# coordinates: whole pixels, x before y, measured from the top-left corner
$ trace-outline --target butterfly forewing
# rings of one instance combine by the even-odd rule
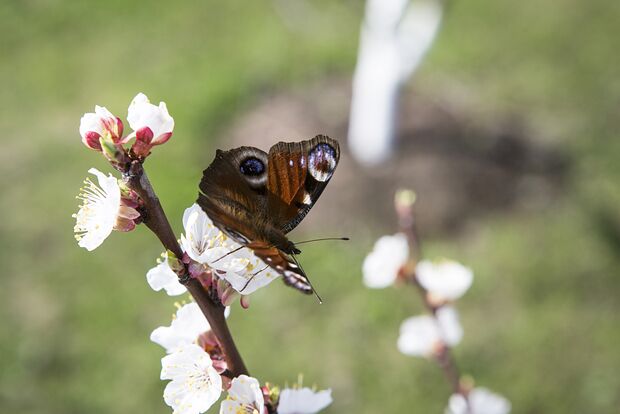
[[[339,160],[339,146],[337,141],[321,134],[310,140],[291,143],[281,142],[271,147],[268,158],[267,199],[267,208],[274,224],[286,234],[298,225],[312,207],[331,178]]]

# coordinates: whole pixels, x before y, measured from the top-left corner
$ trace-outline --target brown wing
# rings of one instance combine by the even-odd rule
[[[292,261],[291,257],[280,250],[261,241],[255,241],[246,246],[254,250],[255,255],[272,268],[283,276],[283,280],[285,284],[294,288],[306,294],[311,294],[313,289],[302,269]]]
[[[246,244],[250,241],[260,237],[260,231],[254,224],[255,218],[264,212],[266,201],[265,197],[266,169],[267,154],[255,148],[249,147],[243,147],[224,152],[218,149],[214,160],[204,172],[200,185],[200,192],[197,202],[217,227],[241,243]],[[240,169],[240,164],[249,159],[258,161],[250,174],[243,174]],[[259,164],[263,164],[260,172]],[[249,163],[247,169],[251,170]]]
[[[337,141],[325,136],[319,135],[310,140],[290,143],[279,142],[270,149],[268,157],[267,192],[267,210],[275,226],[279,228],[286,234],[298,225],[312,207],[331,178],[339,160],[339,145]]]

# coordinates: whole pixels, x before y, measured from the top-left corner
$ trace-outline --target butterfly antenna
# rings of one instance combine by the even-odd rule
[[[260,273],[267,269],[270,266],[265,266],[260,270],[252,274],[252,275],[248,280],[243,287],[239,292],[240,293],[242,293],[248,286],[255,277],[256,276]]]
[[[351,239],[348,237],[329,237],[327,238],[322,238],[307,240],[296,242],[295,245],[319,241],[338,240],[343,241],[347,241]]]
[[[224,258],[234,253],[235,253],[245,247],[246,246],[241,246],[229,252],[212,262],[213,263],[215,263]]]
[[[296,258],[295,254],[292,254],[291,256],[296,265],[297,265],[304,275],[313,292],[317,298],[320,304],[324,303],[323,302],[322,299],[312,284],[306,273],[303,268],[299,262]]]

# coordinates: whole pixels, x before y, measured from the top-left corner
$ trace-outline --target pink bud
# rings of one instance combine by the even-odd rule
[[[119,143],[121,140],[124,129],[124,126],[122,121],[120,118],[116,117],[116,140],[115,142]]]
[[[150,145],[154,135],[153,136],[153,131],[147,126],[144,127],[136,131],[136,139],[137,141],[141,141],[142,143]]]
[[[224,290],[220,296],[220,300],[223,305],[226,306],[230,306],[236,297],[238,293],[237,292],[232,286],[230,286]]]
[[[86,132],[82,139],[82,142],[89,148],[98,151],[102,151],[102,149],[101,145],[99,141],[100,136],[97,132],[91,131],[87,131],[89,132]]]
[[[244,295],[246,296],[241,296],[240,300],[240,304],[244,309],[248,309],[250,305],[250,296],[248,295]]]
[[[124,232],[133,231],[131,230],[135,229],[136,225],[133,219],[124,218],[122,217],[118,217],[114,226],[114,230]]]
[[[168,132],[170,133],[165,133],[159,136],[150,143],[153,145],[160,145],[165,143],[169,140],[172,135],[172,132]]]

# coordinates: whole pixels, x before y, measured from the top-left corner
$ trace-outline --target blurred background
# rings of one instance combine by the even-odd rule
[[[169,324],[175,299],[150,290],[144,276],[163,249],[144,227],[128,235],[115,233],[92,254],[78,247],[71,232],[78,203],[74,198],[89,167],[111,172],[101,156],[82,147],[78,131],[80,117],[99,103],[124,119],[129,101],[139,92],[166,103],[177,124],[172,139],[148,158],[147,170],[178,235],[183,210],[196,200],[198,179],[218,148],[252,145],[267,149],[278,140],[301,140],[322,132],[338,139],[345,148],[338,171],[315,208],[291,236],[292,240],[343,235],[353,238],[350,243],[326,242],[306,245],[301,261],[326,302],[322,306],[277,282],[253,295],[250,310],[233,309],[229,324],[251,373],[263,381],[285,384],[304,372],[305,383],[333,388],[334,403],[326,413],[442,412],[451,392],[434,362],[406,357],[395,349],[400,321],[423,310],[413,289],[368,290],[361,284],[361,262],[378,236],[397,231],[392,207],[393,193],[399,185],[414,188],[418,195],[418,222],[426,258],[450,257],[475,269],[474,286],[458,304],[466,336],[455,351],[459,367],[479,384],[507,396],[515,413],[613,413],[620,403],[620,209],[620,116],[620,36],[620,4],[603,0],[542,0],[535,2],[466,1],[448,5],[435,41],[418,70],[401,84],[394,135],[395,156],[373,165],[357,163],[346,144],[352,85],[364,12],[363,1],[116,1],[7,0],[0,3],[0,128],[2,132],[0,158],[0,260],[2,264],[0,298],[0,411],[22,413],[167,413],[159,372],[163,349],[147,340],[154,327]]]

